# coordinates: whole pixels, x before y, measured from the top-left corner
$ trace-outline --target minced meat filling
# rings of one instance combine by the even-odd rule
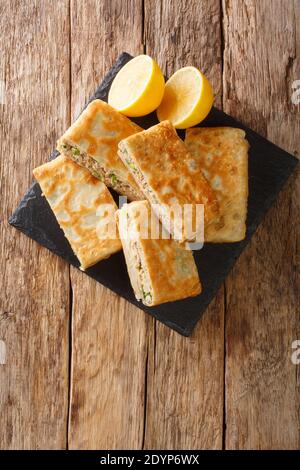
[[[119,151],[120,158],[125,162],[135,175],[138,180],[141,187],[145,195],[147,194],[149,201],[153,204],[157,204],[157,211],[158,211],[157,215],[161,220],[165,227],[169,227],[171,232],[175,231],[174,230],[174,225],[166,209],[163,204],[160,204],[153,190],[149,186],[144,177],[144,176],[140,170],[135,164],[128,153],[127,148],[121,147]]]
[[[141,199],[141,195],[130,185],[121,181],[115,173],[111,171],[108,171],[100,165],[100,163],[95,160],[84,152],[82,152],[76,147],[66,143],[64,143],[59,145],[59,150],[64,153],[68,156],[72,158],[75,162],[82,166],[86,168],[97,178],[105,183],[106,185],[111,187],[117,191],[128,195],[129,198],[137,200]]]
[[[138,243],[133,241],[131,244],[131,250],[133,254],[137,273],[137,283],[139,287],[139,293],[142,297],[145,304],[152,304],[152,295],[150,289],[150,282],[149,277],[144,268],[142,264],[140,250]]]
[[[131,237],[132,229],[132,221],[127,215],[127,232],[123,238],[122,242],[125,256],[127,264],[128,271],[134,291],[137,300],[142,300],[144,304],[151,306],[152,302],[151,283],[149,274],[147,270],[143,265],[142,259],[143,257],[142,248],[138,240]]]

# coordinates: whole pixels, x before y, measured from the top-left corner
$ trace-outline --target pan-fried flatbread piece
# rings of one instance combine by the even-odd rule
[[[205,241],[218,243],[227,242],[236,242],[245,238],[246,232],[247,201],[248,195],[248,143],[245,137],[245,132],[241,129],[225,127],[217,128],[195,128],[187,129],[186,134],[185,143],[188,149],[201,168],[205,176],[210,183],[218,198],[220,209],[220,222],[205,227]]]
[[[218,219],[218,203],[214,192],[191,156],[182,140],[178,136],[173,126],[168,121],[164,121],[159,124],[123,140],[119,144],[119,153],[120,157],[130,170],[162,223],[175,239],[181,242],[195,239],[195,234],[198,230],[196,215],[197,205],[204,204],[204,221],[205,225]],[[171,209],[177,206],[182,208],[189,206],[192,211],[193,227],[182,219],[173,214]],[[203,228],[203,221],[199,221]]]
[[[201,286],[192,251],[186,249],[180,244],[170,238],[162,238],[163,234],[168,237],[155,215],[148,201],[138,201],[126,204],[116,213],[120,236],[122,243],[128,271],[131,282],[136,298],[148,306],[152,306],[167,302],[173,301],[200,294]],[[151,239],[151,229],[150,216],[154,217],[160,228],[160,237]]]
[[[81,167],[63,154],[55,159],[34,169],[33,173],[57,220],[80,263],[83,270],[93,265],[121,249],[121,244],[117,232],[113,233],[114,218],[117,207],[110,193],[105,184],[98,180],[86,169]]]
[[[105,102],[98,99],[91,102],[75,122],[57,142],[57,149],[62,153],[70,157],[77,163],[89,169],[93,175],[103,181],[108,186],[132,200],[144,199],[144,197],[130,173],[118,157],[117,153],[119,141],[133,134],[142,130],[140,127],[121,114]]]

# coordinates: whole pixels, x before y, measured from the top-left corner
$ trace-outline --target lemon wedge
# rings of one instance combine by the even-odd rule
[[[212,88],[207,78],[195,67],[189,66],[180,69],[172,75],[165,85],[165,91],[163,99],[157,110],[157,114],[159,121],[169,120],[173,124],[175,128],[184,129],[194,126],[202,121],[208,114],[213,104],[213,93]]]
[[[152,112],[158,107],[162,100],[164,93],[165,81],[162,73],[157,63],[152,58],[147,55],[139,55],[127,63],[117,74],[111,86],[108,97],[108,103],[117,110],[126,116],[133,117],[143,116]]]

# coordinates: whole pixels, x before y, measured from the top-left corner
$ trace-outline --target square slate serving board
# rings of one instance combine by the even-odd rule
[[[292,172],[298,162],[296,158],[279,148],[239,122],[214,107],[208,117],[202,122],[200,126],[229,126],[243,128],[246,132],[246,137],[250,144],[249,161],[249,192],[247,226],[247,236],[242,242],[227,244],[205,244],[203,249],[194,253],[202,284],[203,290],[202,294],[196,297],[169,303],[154,307],[146,307],[135,299],[130,283],[122,251],[86,270],[86,274],[126,299],[182,335],[189,336],[208,305],[211,302],[232,266],[249,241],[265,214],[272,204],[284,183]],[[9,220],[9,223],[39,243],[63,258],[72,265],[78,268],[79,264],[77,259],[74,255],[45,198],[41,196],[40,186],[34,182]],[[89,101],[97,98],[107,101],[109,88],[116,74],[133,56],[123,52]],[[155,113],[135,120],[142,128],[147,128],[158,122]],[[53,151],[50,158],[56,157],[59,152]],[[183,139],[184,133],[178,132]]]

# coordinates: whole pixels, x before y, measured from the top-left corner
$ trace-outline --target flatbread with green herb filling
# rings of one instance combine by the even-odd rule
[[[133,177],[119,158],[117,154],[118,146],[119,141],[129,136],[142,130],[139,126],[117,111],[105,102],[98,99],[91,102],[79,117],[74,123],[57,142],[57,149],[62,153],[70,157],[77,163],[85,167],[96,177],[104,182],[109,187],[132,200],[144,199],[143,193],[140,190]]]
[[[120,237],[122,243],[128,271],[131,282],[136,298],[148,306],[152,306],[201,294],[201,286],[196,265],[191,251],[186,249],[170,237],[165,231],[154,214],[148,201],[136,201],[125,205],[116,212]],[[159,228],[158,238],[151,238],[153,224],[149,221],[151,216],[155,218]]]

